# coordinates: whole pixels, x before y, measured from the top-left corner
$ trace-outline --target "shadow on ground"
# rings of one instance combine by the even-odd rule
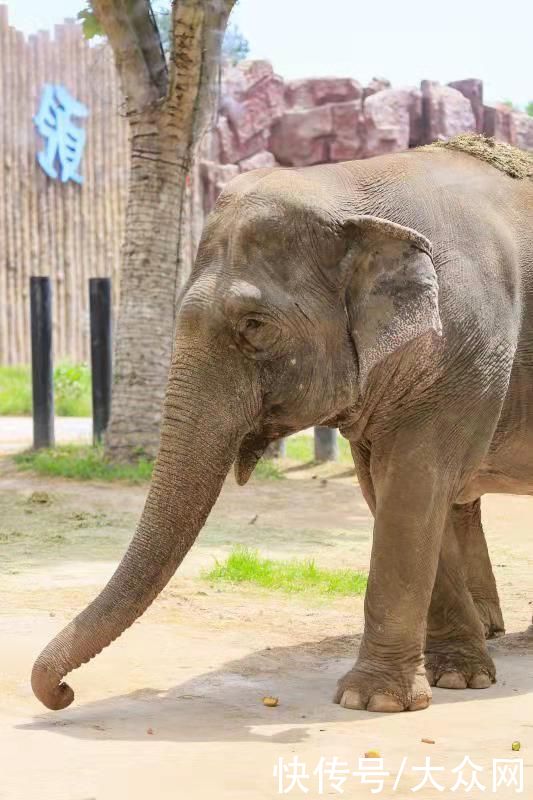
[[[307,740],[309,725],[336,723],[360,724],[379,715],[385,726],[394,715],[381,715],[343,709],[331,701],[336,682],[352,665],[361,637],[342,636],[285,647],[267,648],[227,663],[221,669],[209,672],[164,691],[149,688],[68,709],[59,713],[48,712],[37,716],[34,721],[17,727],[26,730],[43,730],[81,739],[148,740],[194,742],[261,741],[267,743],[297,743]],[[490,646],[498,668],[499,682],[489,689],[461,691],[434,689],[433,705],[484,701],[526,694],[533,691],[533,669],[525,669],[523,662],[517,665],[517,659],[530,659],[533,654],[533,631],[503,637]],[[265,708],[261,699],[267,694],[279,697],[279,707]]]

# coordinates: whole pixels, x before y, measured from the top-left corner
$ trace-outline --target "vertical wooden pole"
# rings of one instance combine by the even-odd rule
[[[91,178],[90,164],[93,160],[93,139],[92,135],[94,108],[94,100],[89,89],[91,79],[98,80],[98,76],[92,74],[88,60],[89,46],[87,41],[83,36],[79,42],[79,99],[88,106],[89,116],[82,121],[86,134],[86,145],[81,165],[84,182],[79,189],[80,212],[83,223],[83,230],[79,230],[80,237],[77,274],[75,291],[80,304],[79,313],[81,340],[79,359],[84,362],[89,362],[88,339],[87,332],[89,328],[89,315],[87,301],[86,288],[89,275],[95,275],[95,265],[91,250],[93,237],[90,230],[91,208],[94,189],[94,184]]]
[[[13,272],[13,307],[14,315],[13,322],[15,355],[12,363],[16,363],[24,348],[23,309],[23,271],[21,267],[25,260],[23,250],[23,238],[21,193],[14,188],[22,186],[23,155],[24,151],[21,120],[22,102],[14,102],[12,113],[12,129],[15,133],[17,145],[16,157],[11,161],[10,172],[12,192],[7,191],[11,213],[11,224],[13,228],[14,259],[10,266]],[[21,97],[22,70],[20,66],[21,62],[19,48],[20,42],[24,40],[23,34],[11,28],[10,44],[12,55],[12,68],[11,79],[12,99]]]
[[[314,430],[314,455],[316,461],[334,461],[338,460],[338,441],[337,430],[327,427],[317,426]]]
[[[8,121],[8,106],[11,99],[9,92],[10,87],[6,67],[8,42],[9,40],[7,6],[0,4],[0,53],[1,57],[0,80],[0,152],[2,156],[0,160],[0,184],[3,188],[0,194],[0,252],[2,256],[2,263],[0,267],[0,363],[5,364],[10,363],[10,351],[9,342],[10,332],[8,284],[8,271],[6,267],[6,256],[8,245],[8,210],[9,202],[6,197],[8,188],[8,145],[11,133]]]
[[[30,96],[30,87],[31,75],[29,67],[29,49],[23,34],[17,34],[18,59],[19,66],[19,74],[20,86],[17,96],[18,100],[19,128],[18,138],[19,142],[18,150],[20,161],[20,186],[24,187],[18,194],[17,200],[20,208],[21,247],[19,254],[19,279],[20,293],[18,311],[22,333],[21,351],[17,354],[20,363],[30,363],[30,342],[29,297],[29,278],[34,272],[31,265],[32,261],[30,225],[30,193],[27,187],[32,184],[29,179],[31,158],[34,157],[32,114],[36,113],[32,107]],[[14,203],[14,198],[9,197],[9,201]]]
[[[12,364],[17,363],[17,314],[16,265],[20,257],[17,252],[14,213],[14,204],[6,199],[16,195],[17,182],[13,180],[13,165],[10,163],[10,168],[6,171],[5,180],[2,191],[5,195],[6,213],[6,248],[2,255],[2,268],[6,273],[6,298],[2,300],[6,302],[9,322],[8,327],[8,356],[7,363]],[[13,87],[15,83],[14,72],[17,68],[13,44],[15,32],[13,28],[9,27],[7,33],[6,50],[3,56],[3,63],[2,67],[5,71],[8,91],[3,112],[6,126],[12,136],[16,128],[15,107]]]
[[[89,284],[90,326],[92,383],[93,425],[93,441],[95,445],[101,442],[109,420],[111,403],[112,373],[111,314],[111,280],[107,278],[90,278]]]
[[[38,63],[38,51],[37,36],[33,35],[28,38],[28,64],[27,69],[30,92],[28,98],[28,117],[30,152],[28,161],[27,192],[29,203],[30,259],[28,265],[29,276],[38,274],[41,268],[41,259],[46,258],[42,252],[42,242],[40,232],[40,215],[39,182],[41,169],[37,162],[37,153],[42,149],[43,141],[34,128],[32,116],[37,113],[41,87],[38,81],[39,72]],[[25,310],[28,329],[30,328],[29,309],[29,303],[26,303]],[[26,362],[30,363],[31,349],[31,342],[30,340]],[[29,279],[26,290],[29,291]]]
[[[52,332],[52,308],[51,283],[49,277],[38,277],[32,276],[30,280],[32,367],[33,417],[33,445],[35,449],[54,446],[54,412],[53,379]]]

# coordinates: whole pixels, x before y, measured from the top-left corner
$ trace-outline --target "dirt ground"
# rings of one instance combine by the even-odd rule
[[[337,679],[353,664],[363,625],[363,598],[315,599],[209,584],[199,576],[200,569],[228,553],[234,543],[248,544],[273,557],[313,556],[320,565],[368,568],[372,520],[352,476],[305,470],[289,472],[287,481],[253,481],[241,489],[230,478],[208,523],[176,577],[144,617],[101,655],[69,677],[77,696],[72,707],[61,712],[48,712],[35,701],[28,682],[32,661],[43,645],[96,593],[109,576],[132,533],[144,500],[145,488],[116,485],[86,485],[19,474],[5,460],[0,462],[1,640],[3,644],[0,674],[0,798],[8,800],[112,800],[180,799],[260,800],[285,794],[292,797],[344,796],[349,797],[406,797],[516,796],[517,761],[494,771],[507,785],[493,790],[493,759],[523,759],[523,797],[533,798],[533,636],[527,632],[533,601],[533,498],[498,496],[484,498],[484,518],[508,631],[505,637],[489,644],[498,669],[498,685],[483,691],[434,690],[433,704],[427,711],[389,716],[344,710],[330,702]],[[328,771],[327,761],[337,758],[337,769],[359,770],[358,759],[373,748],[383,757],[384,783],[362,783],[360,777]],[[427,757],[440,791],[429,783],[418,790]],[[280,697],[276,709],[263,706],[264,695]],[[34,491],[47,491],[47,503],[32,502]],[[466,755],[478,768],[458,769]],[[476,785],[466,792],[474,772],[485,793]],[[522,742],[520,754],[510,750],[514,740]],[[281,785],[274,771],[285,766]]]

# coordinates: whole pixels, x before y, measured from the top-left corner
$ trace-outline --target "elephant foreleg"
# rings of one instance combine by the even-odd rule
[[[461,554],[464,567],[464,579],[482,623],[486,638],[495,638],[504,635],[504,623],[495,579],[481,520],[481,503],[479,498],[473,502],[454,506],[451,521]],[[369,469],[370,450],[359,444],[352,447],[352,453],[362,492],[373,515],[375,514],[375,492]]]

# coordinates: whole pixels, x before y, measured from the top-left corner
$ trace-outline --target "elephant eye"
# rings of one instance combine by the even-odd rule
[[[242,317],[237,324],[236,332],[239,343],[243,350],[250,355],[257,357],[262,353],[268,354],[275,345],[280,333],[279,327],[268,317],[263,317],[255,314],[248,316]]]
[[[238,334],[242,337],[250,339],[256,335],[259,330],[265,326],[265,322],[259,317],[254,315],[255,316],[246,316],[240,319],[237,325]]]
[[[262,325],[261,321],[255,318],[249,318],[245,320],[245,330],[248,331],[254,330],[258,328]]]

